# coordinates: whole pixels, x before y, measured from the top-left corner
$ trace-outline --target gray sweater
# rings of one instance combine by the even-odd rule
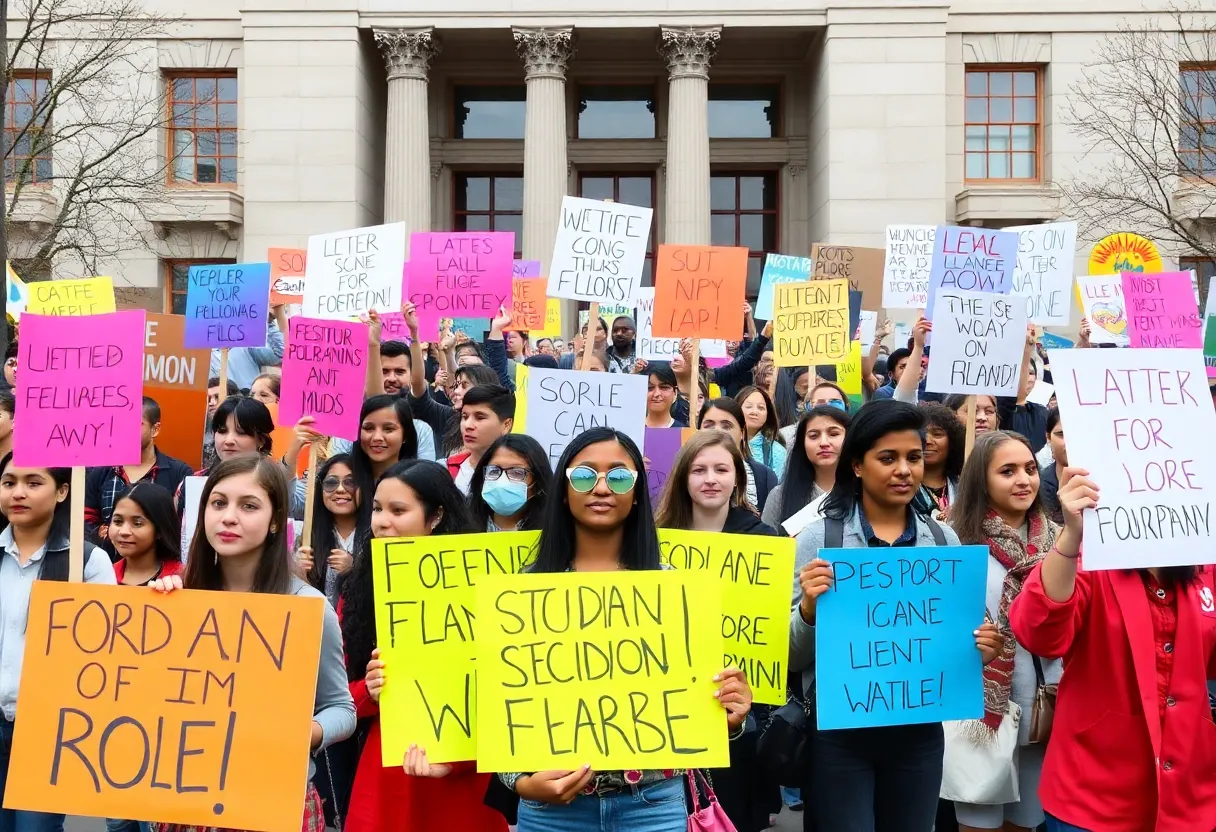
[[[337,615],[322,593],[297,577],[293,577],[291,595],[321,598],[325,605],[321,646],[318,667],[313,720],[322,727],[322,740],[314,754],[351,736],[356,729],[356,713],[347,678],[341,631]],[[315,774],[315,761],[309,758],[309,779]]]

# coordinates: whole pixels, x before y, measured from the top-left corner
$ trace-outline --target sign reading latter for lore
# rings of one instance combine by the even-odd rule
[[[1017,298],[980,292],[941,290],[938,294],[937,320],[934,326],[933,360],[929,362],[926,390],[935,393],[989,394],[995,396],[1016,396],[1020,382],[1021,367],[1026,340],[1027,320],[1026,309]]]
[[[529,371],[527,398],[529,432],[549,456],[551,464],[556,463],[571,440],[589,428],[603,426],[612,427],[630,437],[640,448],[644,447],[647,380],[646,376],[582,371],[555,370],[533,367]]]
[[[302,313],[308,317],[329,320],[347,320],[358,317],[373,309],[380,311],[400,310],[402,303],[402,277],[405,260],[406,240],[404,222],[310,236],[308,243],[303,308]]]
[[[500,308],[512,309],[515,236],[513,232],[429,232],[411,234],[408,289],[409,299],[416,305],[419,323],[419,336],[426,340],[438,339],[441,317],[463,317],[489,320],[498,316]]]
[[[1150,274],[1124,272],[1121,276],[1129,331],[1129,340],[1131,348],[1172,348],[1201,349],[1203,325],[1199,315],[1193,283],[1194,275],[1188,271]]]
[[[654,312],[652,330],[655,336],[677,338],[710,338],[726,340],[740,340],[743,333],[742,311],[746,290],[748,249],[738,247],[660,245],[656,265]]]
[[[368,326],[361,323],[319,320],[297,316],[290,319],[288,343],[283,365],[280,423],[294,426],[304,416],[315,417],[314,429],[324,435],[357,441],[359,437],[359,415],[365,389],[368,342]]]
[[[797,284],[780,284],[775,288],[774,363],[780,367],[820,364],[835,364],[847,358],[849,349],[849,293],[847,280],[818,280]]]
[[[933,258],[936,230],[936,226],[914,225],[888,225],[886,229],[886,240],[883,285],[882,306],[887,309],[905,308],[922,309],[927,305],[929,276]]]
[[[983,713],[982,659],[973,634],[984,620],[988,549],[981,546],[950,546],[933,548],[821,549],[818,556],[831,562],[835,579],[830,591],[819,598],[816,608],[816,681],[819,730],[828,730],[913,724],[979,718]]]
[[[247,264],[217,264],[189,267],[186,303],[186,346],[192,348],[264,347],[266,343],[270,285],[270,265],[266,263]]]
[[[550,270],[548,294],[553,297],[595,302],[636,304],[636,291],[640,284],[652,221],[653,209],[620,203],[610,203],[565,195],[562,204],[561,213]]]
[[[1062,423],[1081,426],[1069,429],[1068,448],[1070,465],[1086,469],[1102,490],[1097,508],[1084,513],[1084,568],[1088,570],[1141,568],[1211,563],[1216,533],[1213,527],[1213,495],[1216,491],[1216,444],[1203,438],[1214,436],[1216,425],[1202,354],[1198,349],[1139,349],[1131,350],[1052,350],[1049,355]]]
[[[475,591],[474,586],[487,575],[515,574],[533,560],[539,532],[500,532],[492,533],[372,540],[372,555],[377,641],[382,658],[391,670],[380,699],[383,766],[400,766],[411,743],[426,749],[429,761],[438,763],[471,760],[476,756]]]
[[[78,316],[111,313],[117,311],[112,277],[92,277],[78,279],[38,281],[30,281],[24,284],[30,295],[24,311],[34,314],[53,316]]]
[[[729,765],[725,709],[716,701],[714,676],[722,670],[722,590],[715,576],[699,571],[658,570],[489,576],[477,584],[477,764],[481,772],[572,770],[589,763],[593,770],[680,769]]]
[[[298,832],[307,781],[310,735],[324,607],[324,599],[253,593],[181,591],[168,595],[122,587],[37,581],[32,591],[20,694],[22,718],[15,731],[5,808],[112,818],[153,817],[165,823],[284,832]]]

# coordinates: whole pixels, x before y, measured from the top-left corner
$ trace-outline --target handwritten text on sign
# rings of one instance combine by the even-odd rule
[[[449,316],[491,319],[497,316],[501,307],[511,309],[515,239],[514,232],[436,232],[411,234],[409,270],[409,298],[417,307],[420,338],[438,339],[440,318]]]
[[[271,267],[271,292],[270,296],[272,304],[301,304],[303,300],[303,285],[306,269],[307,249],[268,248],[268,257]]]
[[[551,464],[555,464],[572,439],[591,427],[608,426],[625,433],[641,448],[645,440],[645,401],[647,393],[647,378],[643,376],[580,371],[552,370],[533,366],[530,371],[528,385],[528,430],[549,456]]]
[[[572,770],[588,762],[594,770],[689,768],[727,766],[729,758],[724,710],[714,697],[713,676],[722,670],[721,587],[714,575],[696,571],[659,570],[638,572],[534,574],[488,577],[477,584],[478,769],[484,771]]]
[[[723,615],[721,625],[724,654],[723,665],[743,669],[757,703],[781,705],[787,701],[787,664],[789,648],[790,575],[794,574],[795,541],[791,538],[744,535],[713,534],[663,529],[658,532],[663,560],[679,570],[701,570],[717,577],[723,588]]]
[[[1014,268],[1017,261],[1018,235],[1011,232],[969,227],[940,226],[936,230],[925,317],[932,321],[936,295],[942,290],[957,290],[1007,294],[1012,290]]]
[[[1076,278],[1077,290],[1083,315],[1091,323],[1091,344],[1114,344],[1118,346],[1128,346],[1129,340],[1127,313],[1121,275],[1082,275]]]
[[[1216,276],[1209,283],[1209,291],[1206,298],[1206,304],[1204,318],[1203,341],[1203,354],[1209,380],[1216,376],[1216,292],[1213,292],[1213,288],[1216,284]]]
[[[184,591],[168,596],[123,587],[37,582],[33,589],[20,694],[22,720],[15,733],[6,808],[102,817],[153,817],[168,823],[287,832],[298,832],[307,779],[310,733],[324,606],[323,599],[267,594]]]
[[[91,277],[79,279],[39,281],[31,281],[24,284],[29,292],[29,299],[24,311],[34,314],[57,316],[78,316],[111,313],[116,311],[116,305],[112,277]]]
[[[766,258],[754,313],[755,320],[768,321],[773,319],[774,288],[777,284],[806,282],[811,279],[813,263],[809,258],[769,253]]]
[[[1198,349],[1202,347],[1202,326],[1193,285],[1194,274],[1188,271],[1155,274],[1123,273],[1121,277],[1127,313],[1130,347],[1135,348],[1175,348]]]
[[[929,363],[926,390],[936,393],[990,394],[996,396],[1016,396],[1020,382],[1022,361],[1026,340],[1027,315],[1025,307],[1015,298],[981,292],[943,290],[938,293],[938,308],[932,359]]]
[[[142,389],[145,322],[143,309],[73,318],[69,327],[58,317],[27,314],[22,315],[19,363],[20,379],[18,408],[22,415],[14,429],[14,460],[19,466],[64,467],[137,464],[141,457]]]
[[[1025,297],[1031,323],[1041,326],[1066,326],[1070,325],[1072,305],[1070,290],[1073,280],[1077,226],[1075,221],[1028,226],[1012,227],[1004,230],[1018,233],[1018,252],[1014,269],[1012,294]]]
[[[382,739],[382,761],[385,766],[399,766],[411,743],[425,749],[429,760],[440,763],[475,759],[477,725],[474,664],[475,585],[487,575],[515,574],[533,560],[538,532],[500,532],[496,533],[374,540],[372,554],[377,641],[382,657],[391,671],[380,700]]]
[[[360,316],[373,309],[380,311],[400,310],[402,302],[402,280],[406,246],[404,222],[310,236],[308,242],[303,312],[308,317],[330,320],[346,320]]]
[[[545,278],[524,279],[514,278],[511,300],[512,321],[503,331],[518,331],[541,330],[546,326],[547,305],[546,290],[547,282]]]
[[[847,279],[851,289],[862,293],[864,304],[875,308],[881,306],[881,298],[885,253],[884,249],[868,248],[856,246],[835,246],[818,243],[812,245],[811,258],[813,262],[812,280]]]
[[[816,612],[816,679],[819,730],[913,724],[976,718],[983,714],[981,655],[975,644],[974,631],[984,620],[988,549],[980,546],[954,546],[929,549],[823,549],[818,556],[832,563],[835,579],[831,590],[818,600]]]
[[[206,401],[206,392],[209,375],[210,351],[205,349],[188,349],[184,348],[185,320],[181,315],[146,313],[144,350],[144,392],[157,401],[161,409],[161,427],[156,439],[156,447],[168,455],[190,464],[193,470],[201,467]]]
[[[657,337],[653,331],[655,299],[655,287],[638,287],[637,321],[637,357],[647,361],[671,361],[679,352],[680,338],[670,337]],[[699,346],[701,356],[707,359],[722,358],[727,356],[726,341],[721,339],[700,339]],[[605,317],[604,308],[601,305],[601,317]],[[624,314],[632,314],[631,310]]]
[[[748,249],[739,247],[691,246],[662,245],[659,249],[656,266],[653,334],[662,337],[740,340],[743,332],[742,308],[746,289]]]
[[[292,426],[305,416],[315,417],[314,429],[323,435],[357,441],[359,437],[359,414],[364,394],[368,345],[368,327],[361,323],[319,320],[297,316],[290,320],[288,343],[283,366],[280,422]]]
[[[186,304],[186,346],[192,348],[264,347],[266,343],[270,285],[270,267],[268,263],[193,266],[189,268]]]
[[[1212,436],[1216,426],[1202,355],[1198,350],[1138,349],[1134,350],[1055,350],[1048,352],[1062,421],[1068,428],[1069,464],[1086,469],[1103,491],[1097,509],[1085,511],[1085,569],[1121,569],[1210,563],[1214,539],[1212,500],[1216,489],[1216,444],[1199,438]]]
[[[937,227],[921,225],[887,225],[886,236],[882,305],[886,309],[906,308],[921,309],[927,305],[928,287]]]
[[[549,296],[594,302],[634,304],[641,279],[653,215],[653,209],[619,203],[609,203],[583,198],[564,196],[550,271],[548,292]]]
[[[780,367],[819,364],[834,364],[847,358],[849,347],[849,311],[848,280],[820,280],[797,284],[780,284],[775,289],[774,356],[775,364]]]

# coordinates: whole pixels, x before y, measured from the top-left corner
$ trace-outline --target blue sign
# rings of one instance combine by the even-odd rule
[[[989,553],[986,546],[821,549],[818,556],[833,564],[835,580],[832,589],[819,598],[816,609],[816,677],[818,728],[824,730],[888,726],[979,718],[983,715],[982,661],[973,632],[983,623]]]
[[[490,328],[490,319],[468,318],[453,318],[453,325],[452,329],[453,333],[462,332],[471,340],[479,342],[484,340]]]
[[[188,271],[184,345],[187,349],[210,348],[261,347],[266,346],[270,287],[270,263],[216,264],[190,267]]]
[[[1040,339],[1041,343],[1045,350],[1060,349],[1071,349],[1075,345],[1074,341],[1065,337],[1057,335],[1051,333],[1043,332]]]
[[[811,280],[813,264],[811,258],[769,253],[766,258],[762,274],[762,279],[753,313],[754,319],[767,322],[773,320],[774,315],[773,304],[776,284],[804,282]]]

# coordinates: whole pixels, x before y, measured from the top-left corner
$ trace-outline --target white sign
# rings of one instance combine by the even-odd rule
[[[858,339],[863,346],[863,351],[868,351],[869,345],[872,345],[875,338],[877,325],[877,313],[863,310],[860,314],[860,323],[859,327],[860,331]]]
[[[671,361],[679,352],[679,338],[655,337],[652,332],[654,299],[654,287],[638,287],[637,357],[647,361]],[[726,341],[719,339],[698,339],[700,355],[705,358],[723,358],[727,356]]]
[[[1006,228],[1005,230],[1019,233],[1018,255],[1014,271],[1012,294],[1026,297],[1030,323],[1042,326],[1069,326],[1071,321],[1072,300],[1069,293],[1073,281],[1077,227],[1075,221]]]
[[[1129,346],[1130,341],[1121,274],[1078,276],[1076,280],[1083,316],[1090,321],[1090,344],[1113,344],[1123,347]]]
[[[527,430],[549,456],[551,464],[555,466],[571,440],[591,427],[611,427],[632,438],[640,449],[644,447],[647,386],[647,376],[583,371],[555,370],[532,367],[528,375],[527,396]]]
[[[182,521],[181,556],[183,563],[187,560],[197,524],[200,510],[200,503],[207,476],[189,476],[183,481],[184,503],[184,511]]]
[[[927,306],[928,287],[936,234],[936,226],[922,225],[888,225],[886,229],[886,249],[883,285],[883,307],[887,309],[905,308],[923,309]]]
[[[989,293],[942,289],[937,292],[935,334],[926,383],[926,391],[947,394],[955,393],[1016,396],[1020,380],[1022,360],[1026,342],[1027,318],[1024,305],[1013,298]]]
[[[374,309],[380,312],[395,312],[401,309],[406,246],[406,232],[404,223],[391,224],[309,236],[302,313],[307,317],[329,320],[351,320]]]
[[[1027,401],[1031,403],[1047,406],[1051,398],[1054,394],[1054,385],[1041,380],[1037,381],[1027,397]]]
[[[1216,490],[1216,443],[1202,439],[1216,434],[1216,421],[1200,349],[1052,350],[1049,355],[1061,418],[1066,428],[1069,464],[1086,469],[1101,491],[1096,509],[1084,512],[1084,569],[1091,570],[1209,564],[1216,560],[1213,501]]]
[[[826,492],[782,523],[782,529],[791,537],[797,537],[808,526],[818,520],[823,516],[822,508],[827,496]]]
[[[562,203],[561,213],[549,275],[548,296],[596,302],[635,305],[641,279],[652,221],[653,209],[638,206],[565,196]]]

